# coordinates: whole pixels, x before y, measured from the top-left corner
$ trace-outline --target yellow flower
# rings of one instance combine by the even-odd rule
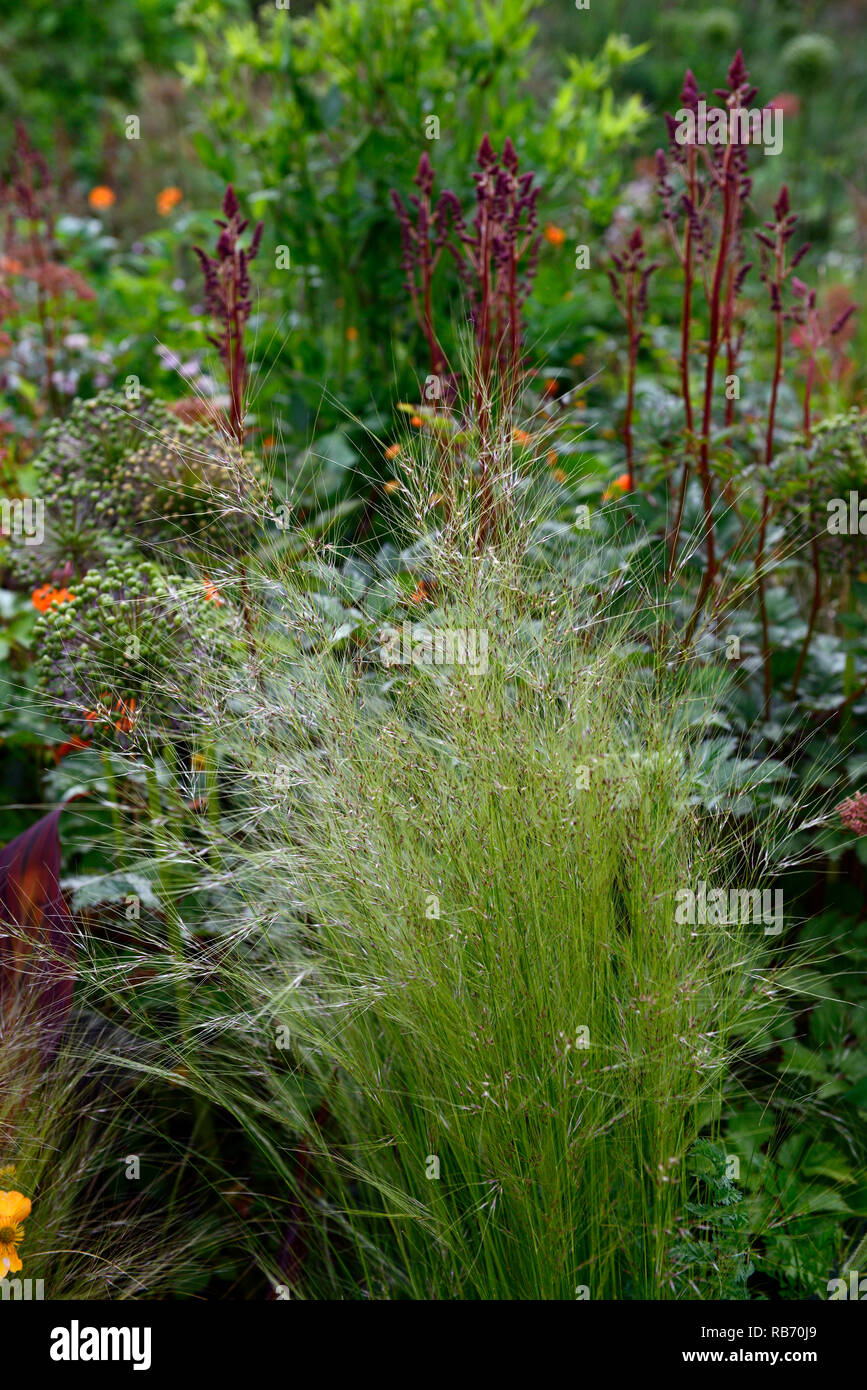
[[[24,1232],[21,1223],[30,1215],[32,1202],[20,1193],[13,1191],[0,1191],[0,1280],[4,1279],[7,1272],[18,1273],[23,1267],[22,1262],[17,1252],[17,1248],[23,1240]]]

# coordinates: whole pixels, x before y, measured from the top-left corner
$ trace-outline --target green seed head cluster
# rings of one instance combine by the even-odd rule
[[[828,84],[839,66],[839,52],[834,42],[825,36],[817,33],[807,33],[795,36],[786,45],[782,52],[781,60],[787,80],[801,92],[809,93]]]
[[[34,492],[45,501],[45,538],[39,546],[17,546],[12,563],[21,583],[58,582],[82,575],[109,555],[130,554],[137,546],[167,543],[189,551],[194,537],[216,525],[224,534],[240,514],[238,498],[260,485],[259,467],[227,439],[199,424],[185,424],[147,390],[132,404],[122,392],[106,391],[90,399],[76,401],[68,417],[51,423],[35,465],[38,477]]]
[[[740,25],[736,16],[726,9],[714,8],[699,15],[696,20],[696,33],[703,44],[721,46],[730,48],[737,43]]]
[[[128,557],[109,557],[99,569],[94,569],[76,583],[74,595],[66,602],[52,604],[37,621],[35,637],[37,684],[52,706],[53,713],[79,737],[131,747],[139,734],[170,736],[182,733],[195,719],[198,673],[220,654],[223,659],[233,639],[233,614],[227,601],[208,598],[209,590],[201,581],[164,573],[155,563]]]

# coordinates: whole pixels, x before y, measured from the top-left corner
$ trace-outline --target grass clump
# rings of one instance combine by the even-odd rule
[[[292,1159],[279,1163],[293,1194],[278,1277],[301,1295],[481,1299],[663,1298],[685,1294],[680,1253],[689,1223],[689,1150],[702,1131],[713,1139],[728,1071],[764,1002],[754,971],[763,951],[761,925],[675,925],[676,894],[702,880],[711,884],[744,857],[697,808],[689,772],[692,704],[684,675],[635,665],[627,621],[603,617],[563,566],[543,565],[529,531],[471,559],[430,541],[430,599],[401,646],[361,620],[350,656],[327,639],[322,591],[312,601],[302,565],[268,579],[269,626],[279,612],[290,633],[274,643],[258,691],[229,671],[214,670],[213,737],[232,749],[234,769],[220,844],[222,915],[248,953],[234,969],[231,1034],[237,1046],[242,1018],[258,1055],[255,1103],[224,1068],[222,1102],[271,1148],[292,1144]]]

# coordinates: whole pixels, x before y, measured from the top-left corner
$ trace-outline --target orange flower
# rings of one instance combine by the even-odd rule
[[[219,606],[223,606],[224,602],[220,596],[218,588],[209,579],[207,575],[203,576],[205,585],[205,600],[214,602]]]
[[[557,482],[562,484],[566,482],[567,478],[567,473],[560,467],[552,469],[552,475]]]
[[[402,452],[402,447],[400,443],[394,443],[385,449],[385,458],[391,460],[397,457]]]
[[[30,1199],[15,1190],[0,1191],[0,1280],[6,1277],[7,1272],[17,1273],[24,1267],[17,1250],[24,1237],[22,1224],[30,1214],[32,1205]]]
[[[559,385],[556,379],[550,378],[544,382],[544,394],[549,397],[557,396],[559,389]]]
[[[359,332],[357,328],[353,326],[349,326],[346,330],[345,335],[347,342],[354,342],[358,340]]]
[[[183,195],[181,190],[175,186],[168,186],[159,191],[156,197],[156,205],[158,213],[162,216],[167,216],[182,199]]]
[[[603,495],[603,501],[610,500],[619,494],[625,493],[630,490],[630,479],[628,473],[623,473],[614,480]]]
[[[546,461],[549,467],[556,467],[558,460],[558,455],[556,450],[552,449],[547,452]]]
[[[121,699],[117,700],[114,707],[114,713],[121,713],[121,718],[115,722],[115,727],[118,731],[125,732],[129,732],[133,727],[136,705],[136,701],[134,697],[129,700],[128,704]]]
[[[114,721],[114,726],[118,731],[127,732],[132,729],[136,710],[136,700],[133,696],[127,701],[121,698],[116,698],[112,709],[111,705],[113,696],[107,692],[102,692],[99,697],[98,704],[96,710],[83,710],[84,718],[91,723],[111,720],[112,713],[121,715],[120,719]]]
[[[71,739],[56,747],[53,754],[55,762],[59,763],[63,758],[73,751],[86,748],[90,746],[90,739],[85,740],[74,734]],[[87,718],[91,717],[89,712]]]
[[[409,597],[409,601],[413,603],[419,603],[424,601],[429,598],[430,592],[427,584],[424,580],[420,580],[414,592]]]
[[[513,440],[520,445],[526,446],[532,443],[532,435],[526,431],[514,427],[513,432]]]
[[[412,426],[418,428],[422,427],[423,423],[422,417],[417,415],[413,415],[410,422]]]
[[[106,209],[112,206],[116,200],[116,196],[114,192],[110,187],[103,185],[98,185],[91,189],[88,195],[88,201],[91,207],[98,210]]]
[[[65,588],[59,589],[49,584],[45,584],[32,592],[32,605],[39,611],[44,613],[54,603],[60,604],[74,600],[74,595]]]
[[[389,494],[394,492],[400,488],[400,481],[393,479],[389,479],[384,485],[384,491]]]
[[[566,234],[564,230],[553,224],[549,224],[544,231],[545,239],[552,245],[556,247],[563,245],[566,239]]]

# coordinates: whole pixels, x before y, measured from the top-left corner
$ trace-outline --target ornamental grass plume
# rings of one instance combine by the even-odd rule
[[[678,891],[727,871],[730,847],[696,805],[690,734],[695,712],[682,668],[636,669],[628,620],[587,599],[594,549],[558,551],[530,492],[480,556],[469,528],[446,532],[414,519],[433,483],[406,470],[406,553],[426,557],[416,590],[398,611],[418,640],[421,658],[386,663],[381,632],[396,575],[387,569],[361,596],[327,550],[301,567],[284,548],[259,556],[256,683],[242,648],[213,657],[203,675],[200,735],[221,748],[221,818],[206,824],[197,890],[208,894],[223,956],[184,962],[200,1051],[192,1084],[239,1121],[272,1167],[289,1235],[260,1253],[270,1278],[310,1297],[517,1298],[664,1298],[676,1295],[679,1233],[689,1225],[687,1155],[699,1133],[717,1134],[727,1078],[738,1052],[760,1041],[768,1007],[761,931],[738,925],[677,927],[674,916]],[[470,634],[486,661],[426,660],[443,632]],[[218,971],[219,1011],[210,1013],[196,971]],[[164,851],[169,863],[188,856],[180,830]],[[502,425],[498,447],[511,451],[511,429]]]
[[[154,1049],[92,1015],[71,1014],[63,1040],[49,1059],[42,1049],[46,1016],[40,1003],[16,1013],[14,1026],[0,1027],[0,1281],[7,1279],[4,1297],[21,1298],[17,1278],[34,1281],[36,1299],[100,1299],[176,1297],[178,1272],[201,1271],[215,1259],[217,1227],[197,1214],[194,1231],[171,1207],[168,1189],[159,1180],[160,1165],[171,1172],[176,1155],[159,1150],[171,1125],[178,1122],[178,1107],[155,1065]],[[156,1183],[124,1182],[122,1160],[132,1145],[149,1156]],[[146,1081],[134,1081],[134,1072],[149,1068]],[[225,1241],[225,1218],[218,1239]]]

